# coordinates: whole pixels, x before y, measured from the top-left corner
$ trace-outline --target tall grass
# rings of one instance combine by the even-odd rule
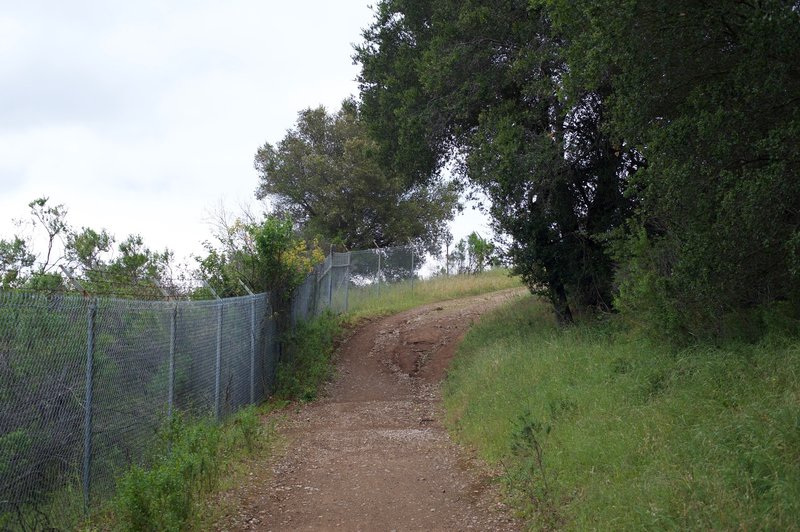
[[[800,340],[774,335],[757,344],[731,343],[721,347],[699,346],[677,351],[628,336],[614,321],[557,329],[546,306],[528,295],[486,317],[466,335],[444,387],[449,426],[458,439],[478,449],[485,458],[505,468],[504,480],[509,496],[534,528],[597,529],[800,529]]]
[[[458,275],[438,277],[427,280],[406,281],[380,286],[380,293],[375,286],[363,288],[350,288],[348,316],[355,319],[366,316],[386,315],[399,312],[430,303],[485,293],[503,289],[523,286],[519,278],[511,277],[507,269],[497,268],[475,275]]]

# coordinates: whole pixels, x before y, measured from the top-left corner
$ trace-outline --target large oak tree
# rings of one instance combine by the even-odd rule
[[[588,86],[570,101],[559,98],[561,82],[568,70],[563,55],[564,44],[544,7],[521,0],[499,2],[440,0],[419,1],[385,0],[378,4],[376,20],[364,33],[365,42],[357,48],[357,60],[362,64],[361,89],[365,116],[381,144],[383,164],[401,168],[412,160],[415,176],[434,175],[448,162],[455,161],[460,178],[478,186],[490,197],[494,228],[512,240],[507,254],[532,291],[548,294],[561,321],[571,320],[571,305],[608,308],[612,301],[613,264],[599,238],[623,223],[631,211],[632,201],[622,195],[624,178],[640,163],[636,154],[608,135],[601,127],[605,114],[606,85]]]
[[[439,180],[416,181],[407,174],[379,165],[379,145],[368,135],[355,102],[345,101],[340,111],[330,114],[322,107],[300,111],[296,124],[276,146],[267,143],[259,149],[254,159],[260,180],[256,197],[270,199],[274,212],[289,214],[309,238],[318,236],[330,242],[343,244],[351,249],[368,248],[378,246],[406,245],[410,241],[436,251],[457,203],[457,195],[453,187]]]

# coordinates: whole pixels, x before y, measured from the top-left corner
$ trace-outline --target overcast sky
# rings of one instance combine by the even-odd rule
[[[321,104],[334,111],[345,97],[357,93],[358,66],[352,64],[353,44],[360,41],[360,29],[367,26],[374,15],[365,0],[287,2],[248,0],[205,1],[201,0],[97,0],[0,0],[0,225],[0,237],[9,238],[14,231],[11,218],[27,218],[27,203],[41,195],[69,207],[68,221],[75,227],[106,228],[120,240],[131,233],[140,233],[152,249],[174,249],[178,258],[200,251],[200,242],[210,237],[207,216],[222,200],[230,209],[243,202],[252,202],[258,179],[252,164],[256,149],[265,142],[277,143],[294,123],[299,110]],[[457,224],[456,239],[475,228],[486,230],[472,218]]]

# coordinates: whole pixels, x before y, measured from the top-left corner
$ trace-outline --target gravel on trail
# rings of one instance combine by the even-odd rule
[[[424,306],[389,317],[372,320],[356,328],[337,350],[336,378],[328,385],[319,401],[289,409],[276,430],[287,439],[285,449],[264,464],[253,464],[245,482],[222,496],[230,509],[217,525],[217,530],[361,530],[365,531],[418,530],[520,530],[522,526],[503,503],[488,468],[468,452],[451,441],[442,424],[443,412],[439,385],[463,335],[480,316],[521,293],[514,289]]]

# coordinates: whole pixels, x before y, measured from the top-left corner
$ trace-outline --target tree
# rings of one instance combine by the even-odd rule
[[[256,195],[260,199],[269,198],[277,215],[289,215],[308,237],[317,237],[352,248],[371,248],[376,242],[380,247],[404,244],[413,239],[432,249],[436,248],[457,202],[457,196],[452,186],[439,182],[417,183],[404,174],[381,167],[378,163],[378,144],[368,136],[355,101],[345,101],[340,111],[331,115],[322,107],[300,111],[296,125],[275,147],[267,143],[258,150],[255,159],[260,181]]]
[[[47,233],[47,249],[38,269],[38,273],[43,274],[48,272],[59,261],[52,256],[57,237],[63,237],[67,232],[69,228],[65,220],[68,211],[62,203],[54,206],[48,204],[49,198],[45,197],[41,197],[34,200],[28,204],[35,223]]]
[[[283,311],[295,290],[325,257],[315,241],[307,241],[295,232],[292,219],[267,216],[260,222],[237,219],[232,223],[222,222],[223,232],[217,234],[217,245],[206,242],[207,256],[197,259],[202,276],[220,296],[242,295],[244,290],[239,282],[245,283],[252,291],[270,293],[274,311]]]
[[[495,263],[495,246],[489,241],[483,238],[476,232],[473,232],[465,238],[460,239],[453,248],[452,254],[448,251],[446,255],[446,260],[445,271],[448,275],[451,270],[458,274],[476,274],[481,273],[489,266]]]
[[[251,233],[255,246],[256,253],[246,258],[251,261],[264,283],[264,289],[271,293],[275,302],[282,307],[288,303],[295,290],[324,258],[322,251],[314,243],[310,246],[294,234],[292,221],[288,218],[282,220],[274,217],[267,217],[264,223],[251,229]]]
[[[489,241],[483,238],[476,232],[472,232],[467,238],[467,247],[470,257],[470,269],[471,273],[482,273],[486,267],[490,266],[493,261],[493,256],[495,249],[494,245]]]
[[[615,303],[653,324],[684,335],[725,334],[727,317],[744,313],[757,321],[761,307],[783,301],[800,314],[800,141],[800,74],[796,59],[800,54],[800,6],[793,0],[696,2],[692,1],[533,0],[527,1],[383,0],[355,55],[361,63],[362,113],[373,132],[380,132],[382,162],[397,167],[415,157],[414,175],[435,175],[447,161],[457,161],[460,175],[483,188],[493,203],[491,210],[497,232],[512,237],[507,257],[533,291],[541,288],[553,300],[559,318],[568,321],[573,307],[609,307],[619,286]]]
[[[652,325],[683,335],[726,334],[726,317],[744,312],[757,318],[759,306],[782,300],[800,310],[800,279],[798,261],[800,214],[800,70],[796,67],[800,49],[800,6],[793,0],[693,2],[688,0],[621,3],[605,0],[576,3],[564,0],[552,3],[559,24],[571,37],[569,86],[606,81],[614,87],[610,110],[612,129],[642,152],[648,165],[634,176],[629,191],[640,198],[640,208],[619,245],[621,302],[636,318],[647,317]]]
[[[508,255],[516,273],[520,274],[532,291],[546,293],[563,323],[572,320],[571,306],[609,308],[612,302],[613,262],[601,239],[624,222],[634,206],[632,200],[623,196],[624,180],[641,162],[634,152],[606,133],[603,127],[608,87],[599,84],[584,89],[577,99],[560,100],[561,81],[568,71],[563,54],[565,41],[552,25],[545,3],[513,0],[503,2],[439,0],[411,3],[398,0],[384,0],[378,4],[376,20],[364,33],[365,43],[357,47],[356,58],[363,65],[360,80],[364,117],[381,136],[384,160],[397,167],[414,153],[427,167],[414,166],[416,174],[436,175],[445,164],[454,160],[459,177],[479,186],[493,202],[490,211],[496,232],[512,237]]]
[[[11,240],[0,240],[0,285],[4,288],[18,288],[42,291],[63,291],[67,285],[57,266],[65,266],[88,293],[99,295],[112,295],[120,297],[143,297],[162,296],[153,283],[168,284],[173,256],[171,251],[155,252],[146,247],[140,235],[130,235],[114,249],[115,237],[103,229],[99,231],[85,227],[80,230],[73,229],[67,221],[68,211],[64,205],[49,205],[49,198],[43,197],[30,202],[32,235],[44,233],[45,250],[39,254],[34,252],[34,237],[24,238],[16,236]]]
[[[150,283],[154,280],[158,281],[168,276],[169,265],[172,259],[172,254],[168,249],[161,252],[155,252],[146,247],[141,235],[130,235],[118,245],[118,256],[106,265],[106,270],[109,276],[114,282],[135,285],[141,283]]]
[[[25,272],[29,270],[34,264],[35,260],[35,256],[29,251],[27,242],[18,236],[14,236],[11,240],[0,239],[0,288],[5,289],[13,288],[21,286],[26,280]]]
[[[80,231],[70,231],[67,237],[66,251],[65,254],[67,261],[88,274],[101,268],[104,262],[103,256],[111,253],[114,241],[114,237],[104,229],[98,232],[90,228],[83,227]]]

